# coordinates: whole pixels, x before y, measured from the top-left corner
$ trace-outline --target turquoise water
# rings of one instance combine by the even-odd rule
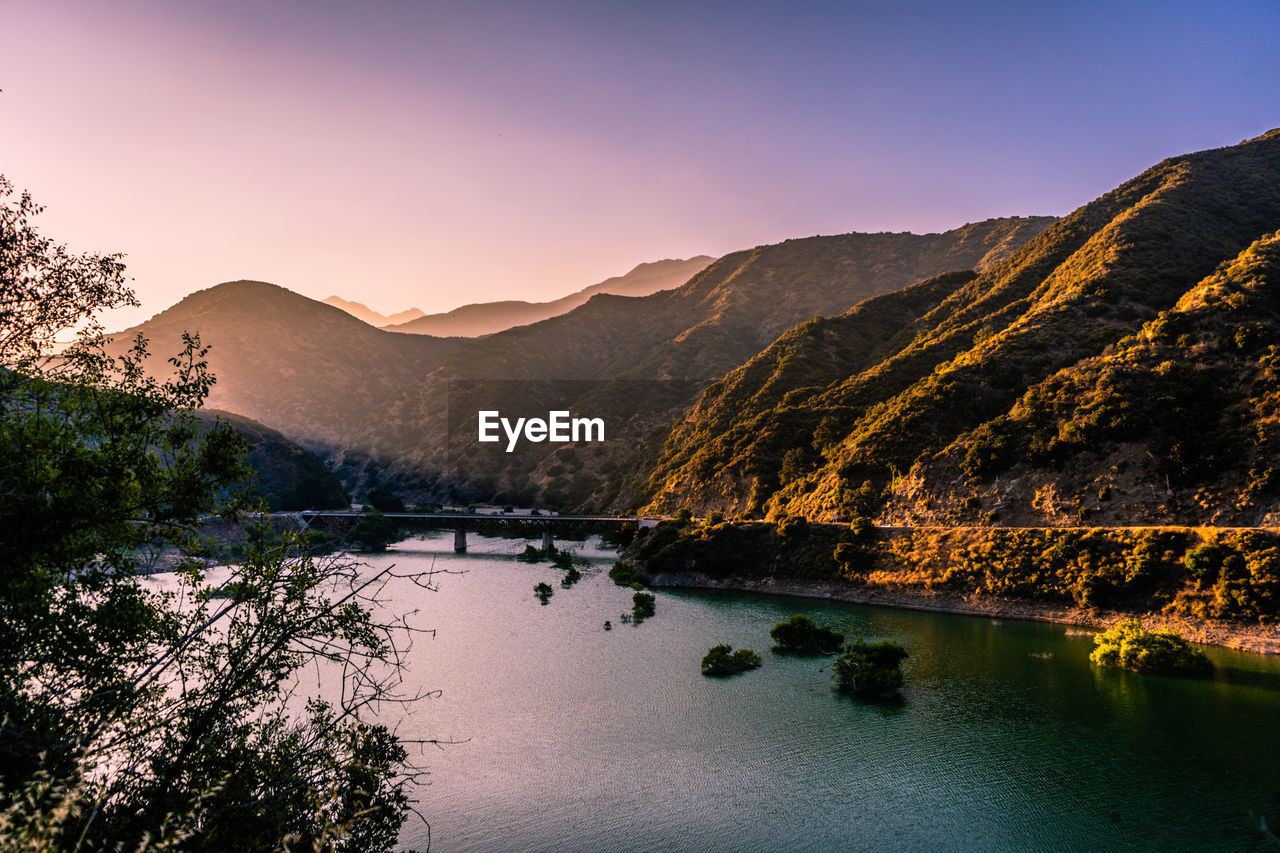
[[[513,560],[524,541],[470,537],[470,554],[453,556],[451,534],[403,543],[370,563],[465,572],[438,576],[438,591],[399,589],[397,602],[438,633],[413,648],[410,684],[439,692],[397,720],[401,735],[462,741],[414,755],[433,775],[414,795],[429,824],[432,851],[1096,850],[1246,849],[1249,840],[1222,833],[1246,828],[1280,786],[1280,659],[1210,649],[1219,670],[1213,681],[1192,681],[1099,670],[1086,660],[1092,641],[1056,625],[890,610],[822,601],[707,591],[657,591],[657,616],[638,626],[619,623],[632,594],[604,576],[614,556],[595,546],[592,570],[571,590],[560,589],[558,571]],[[772,655],[768,630],[797,611],[867,639],[894,639],[909,648],[904,702],[886,707],[834,695],[826,660]],[[697,666],[709,646],[723,642],[756,649],[765,659],[763,668],[724,680],[704,679]],[[425,848],[428,829],[416,819],[405,826],[404,846]],[[540,606],[531,589],[541,580],[556,588],[549,605]]]

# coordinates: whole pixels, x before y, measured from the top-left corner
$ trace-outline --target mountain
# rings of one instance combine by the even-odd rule
[[[517,326],[526,325],[563,314],[585,303],[594,296],[603,293],[626,296],[643,296],[680,286],[715,260],[707,256],[697,256],[686,260],[666,260],[640,264],[625,275],[613,277],[551,302],[533,303],[522,301],[509,301],[469,304],[445,313],[420,316],[399,321],[389,318],[383,326],[390,331],[441,336],[479,337]]]
[[[404,488],[426,490],[449,484],[472,496],[515,502],[538,500],[562,506],[602,506],[631,498],[619,494],[628,467],[647,452],[647,438],[664,431],[701,390],[769,345],[782,331],[817,314],[839,314],[864,300],[950,270],[989,269],[1051,224],[1051,217],[988,220],[939,234],[855,234],[799,239],[734,253],[715,261],[681,287],[641,297],[599,294],[567,314],[465,343],[363,421],[351,424],[350,440],[378,458],[379,472]],[[579,414],[602,417],[610,426],[607,446],[561,447],[533,446],[511,455],[476,443],[476,412],[479,408],[546,413],[552,404]]]
[[[1276,508],[1280,466],[1273,424],[1280,407],[1270,360],[1277,357],[1275,232],[1280,226],[1280,130],[1239,145],[1170,158],[1050,226],[1005,260],[969,276],[944,276],[869,301],[844,314],[799,325],[717,383],[672,427],[643,487],[653,510],[688,505],[694,509],[832,519],[871,514],[886,522],[1056,524],[1109,519],[1117,523],[1254,523]]]
[[[198,332],[208,351],[207,362],[216,380],[205,405],[234,412],[269,425],[312,450],[326,453],[351,448],[349,424],[368,410],[378,409],[457,348],[462,341],[394,334],[376,329],[342,311],[265,282],[236,280],[196,292],[142,324],[113,335],[109,351],[117,354],[128,348],[135,335],[141,334],[150,341],[149,371],[160,376],[171,372],[165,359],[181,350],[183,332]]]
[[[248,444],[248,462],[256,474],[253,487],[273,511],[348,508],[350,500],[341,483],[319,457],[286,438],[277,431],[253,420],[230,412],[204,409],[196,413],[196,418],[210,429],[215,422],[220,422],[244,437]]]
[[[407,322],[425,316],[425,312],[417,308],[413,308],[390,315],[384,315],[371,309],[362,303],[345,300],[335,295],[326,298],[323,303],[340,309],[368,324],[377,327],[383,327]]]

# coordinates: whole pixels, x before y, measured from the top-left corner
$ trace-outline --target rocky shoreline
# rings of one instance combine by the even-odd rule
[[[1048,622],[1096,630],[1104,629],[1126,618],[1140,617],[1147,623],[1168,625],[1194,642],[1263,654],[1280,654],[1280,628],[1214,620],[1196,620],[1160,614],[1102,610],[1095,611],[1033,600],[963,595],[931,590],[861,586],[836,582],[805,582],[767,577],[714,579],[704,575],[660,573],[650,579],[654,588],[694,588],[752,592],[843,601],[851,603],[943,613]]]

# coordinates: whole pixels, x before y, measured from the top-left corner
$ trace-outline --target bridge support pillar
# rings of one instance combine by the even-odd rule
[[[454,551],[457,553],[466,553],[467,549],[466,534],[466,529],[462,527],[455,529],[454,544]]]
[[[552,535],[550,530],[543,528],[541,540],[541,547],[544,552],[549,552],[555,549]]]

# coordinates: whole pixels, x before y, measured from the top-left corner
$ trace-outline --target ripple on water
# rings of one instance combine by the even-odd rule
[[[598,568],[569,590],[559,588],[556,569],[514,561],[525,542],[471,536],[466,557],[451,555],[451,536],[407,543],[378,561],[466,569],[466,574],[442,576],[438,593],[404,592],[439,634],[416,649],[411,676],[421,686],[445,691],[402,721],[402,731],[471,738],[467,743],[425,755],[433,783],[417,792],[420,809],[431,818],[433,851],[573,850],[832,850],[1221,849],[1222,839],[1160,829],[1237,827],[1280,786],[1280,749],[1273,729],[1280,716],[1280,661],[1215,650],[1221,677],[1202,683],[1097,670],[1086,661],[1091,642],[1056,625],[882,609],[824,601],[696,591],[658,591],[657,616],[640,626],[619,624],[633,591],[613,586],[604,574],[614,555],[600,547],[582,548]],[[831,692],[828,658],[783,658],[770,653],[769,627],[797,611],[857,637],[897,639],[909,648],[906,700],[895,707],[863,703]],[[711,644],[755,648],[765,658],[762,669],[719,681],[701,677],[697,663]],[[533,599],[532,586],[543,579],[556,588],[546,608]],[[403,841],[421,845],[424,836],[410,825]]]

